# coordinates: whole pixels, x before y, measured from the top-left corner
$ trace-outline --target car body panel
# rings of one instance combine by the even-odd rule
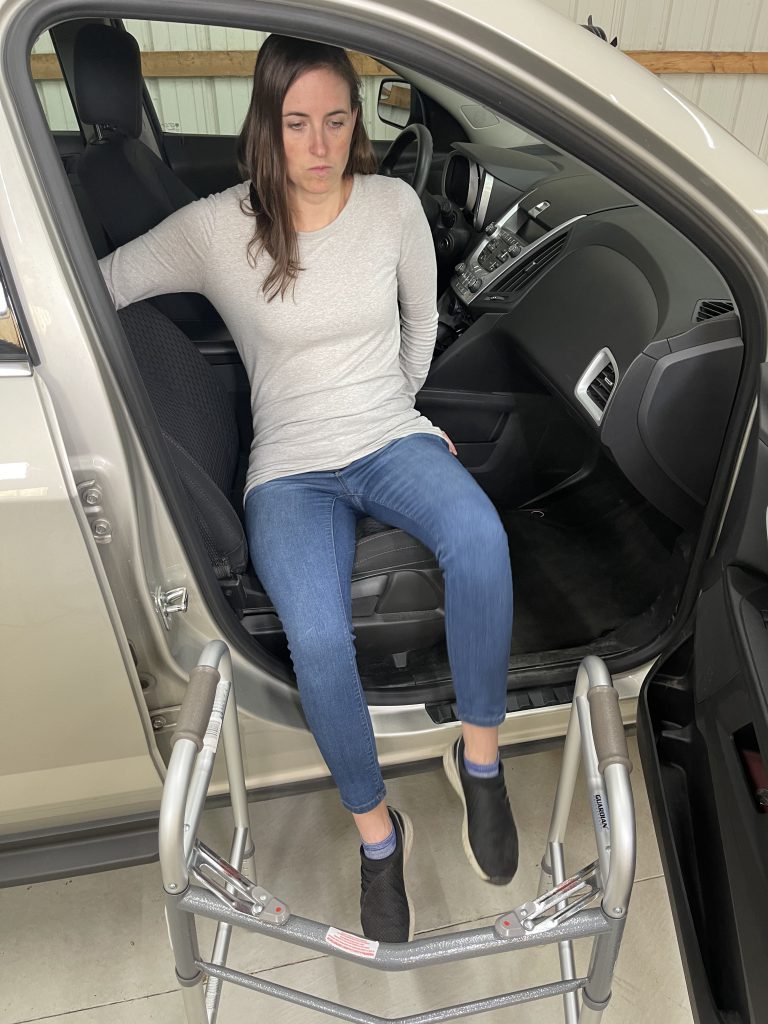
[[[0,623],[0,648],[3,653],[3,709],[6,728],[0,756],[0,775],[3,779],[0,807],[0,832],[100,817],[141,811],[156,806],[162,778],[149,752],[146,738],[147,714],[140,696],[136,696],[95,565],[95,554],[84,515],[78,515],[69,468],[62,460],[63,450],[54,442],[57,432],[43,382],[35,375],[20,377],[0,377],[0,506],[3,536],[2,579],[5,598]]]

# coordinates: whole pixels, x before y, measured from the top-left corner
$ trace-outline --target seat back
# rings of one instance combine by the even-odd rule
[[[197,195],[141,140],[143,86],[140,51],[137,41],[127,32],[108,25],[92,23],[82,26],[76,37],[73,56],[75,101],[80,120],[95,127],[96,133],[76,162],[76,176],[108,242],[108,252],[149,231],[171,214],[195,200]],[[217,334],[222,322],[213,308],[203,296],[186,294],[157,297],[154,304],[191,334],[203,337]],[[92,239],[95,234],[87,223]]]
[[[117,247],[144,233],[176,210],[193,201],[197,197],[141,139],[143,85],[139,44],[129,33],[106,24],[86,24],[77,34],[73,54],[75,101],[81,121],[95,126],[96,136],[87,146],[78,164],[78,175],[101,219],[102,224],[113,245]]]
[[[239,437],[233,409],[225,389],[209,365],[181,330],[150,304],[143,301],[120,311],[118,315],[174,464],[187,493],[191,509],[217,577],[228,578],[244,571],[247,565],[247,546],[242,524],[230,500],[238,465]]]

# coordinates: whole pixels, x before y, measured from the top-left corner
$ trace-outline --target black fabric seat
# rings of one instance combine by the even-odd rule
[[[87,146],[78,168],[80,180],[100,214],[106,232],[115,248],[143,234],[171,213],[193,201],[196,196],[140,138],[142,127],[142,83],[140,51],[137,41],[129,33],[107,25],[94,23],[83,26],[77,34],[73,55],[75,99],[80,120],[95,127],[96,136]]]
[[[143,83],[139,45],[130,33],[108,25],[92,23],[82,26],[76,37],[73,56],[75,101],[81,122],[94,126],[95,134],[70,172],[74,172],[105,237],[110,251],[142,235],[173,213],[197,198],[190,188],[141,140]],[[194,337],[220,337],[221,319],[208,301],[201,296],[189,293],[156,298],[153,303]]]
[[[252,571],[249,579],[247,545],[241,519],[235,509],[240,507],[242,494],[235,493],[241,447],[231,402],[217,375],[185,334],[151,304],[143,302],[124,309],[118,315],[176,469],[188,495],[189,505],[215,572],[227,592],[235,590],[246,598],[239,608],[248,629],[263,640],[281,634],[281,626]],[[442,576],[432,553],[412,536],[367,517],[359,520],[352,583],[353,618],[359,650],[396,654],[435,644],[443,633]]]

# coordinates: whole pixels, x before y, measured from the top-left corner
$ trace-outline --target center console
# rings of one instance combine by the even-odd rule
[[[456,266],[450,285],[457,297],[467,306],[471,306],[476,299],[481,297],[485,301],[505,301],[535,270],[540,268],[545,257],[549,261],[560,251],[561,245],[553,253],[551,244],[560,238],[565,244],[565,235],[572,224],[581,219],[583,215],[574,216],[550,231],[537,220],[551,206],[548,202],[542,201],[526,210],[522,202],[515,205],[496,223],[489,224],[485,230],[485,237],[471,250],[466,259]]]

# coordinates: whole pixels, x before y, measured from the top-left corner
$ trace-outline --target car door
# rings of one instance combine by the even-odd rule
[[[0,638],[4,732],[0,757],[0,885],[68,873],[74,865],[97,867],[118,859],[141,860],[152,856],[155,841],[143,818],[157,810],[161,785],[160,758],[150,751],[151,726],[130,651],[107,586],[95,545],[111,543],[109,502],[97,468],[77,487],[67,459],[53,402],[40,371],[28,352],[0,269],[0,536],[2,543],[0,602]],[[62,843],[76,828],[79,842],[65,850]],[[119,821],[122,840],[113,833]]]
[[[768,367],[763,366],[760,400],[720,538],[706,568],[690,634],[680,646],[661,661],[643,687],[637,712],[640,750],[695,1016],[703,1024],[768,1021],[768,657],[768,539],[765,514],[768,507]]]

